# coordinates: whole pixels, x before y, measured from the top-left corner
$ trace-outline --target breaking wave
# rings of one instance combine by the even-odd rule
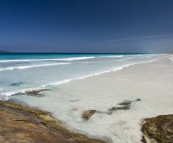
[[[0,60],[0,63],[15,62],[26,62],[41,61],[71,61],[82,60],[96,58],[94,57],[75,57],[71,58],[67,58],[53,59],[24,59],[18,60],[20,59],[16,60]]]
[[[31,68],[42,67],[53,66],[60,65],[71,64],[69,63],[53,63],[51,64],[43,64],[37,65],[23,66],[17,66],[4,68],[0,68],[0,71],[12,70],[17,69],[23,69],[21,70]]]

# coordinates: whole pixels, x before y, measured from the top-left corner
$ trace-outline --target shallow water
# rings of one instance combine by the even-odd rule
[[[82,55],[56,54],[16,54],[0,54],[0,83],[1,81],[0,87],[2,95],[11,95],[11,93],[16,92],[20,90],[43,87],[45,86],[64,83],[76,79],[80,79],[91,76],[96,75],[103,73],[121,69],[130,65],[135,64],[139,62],[152,61],[153,59],[157,59],[158,55],[101,55],[97,55],[92,54],[86,55],[87,54]],[[22,82],[21,86],[8,86],[14,83],[19,83],[17,82]]]
[[[62,121],[68,126],[77,131],[92,137],[104,139],[108,142],[121,143],[140,143],[142,133],[140,132],[141,122],[144,118],[156,116],[160,114],[167,114],[173,112],[172,104],[173,100],[172,95],[173,91],[172,87],[173,83],[173,73],[172,75],[173,66],[170,55],[154,55],[146,54],[144,55],[64,55],[44,56],[26,57],[21,58],[16,57],[10,58],[1,57],[0,64],[0,95],[3,100],[10,98],[24,102],[31,106],[39,108],[50,112],[57,118]],[[111,114],[106,113],[113,107],[120,106],[117,104],[125,100],[132,101],[130,110],[123,110],[115,111]],[[46,96],[42,97],[27,96],[24,92],[28,90],[39,89],[42,88],[46,88],[51,90],[42,92]],[[81,118],[82,113],[87,110],[95,110],[100,111],[96,113],[87,121]],[[23,92],[25,94],[12,96],[13,93]],[[142,101],[135,101],[138,97]]]

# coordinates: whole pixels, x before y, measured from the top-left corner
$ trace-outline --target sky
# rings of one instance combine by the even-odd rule
[[[74,53],[154,53],[173,52],[173,0],[0,0],[0,50],[3,50],[15,52],[43,52]]]

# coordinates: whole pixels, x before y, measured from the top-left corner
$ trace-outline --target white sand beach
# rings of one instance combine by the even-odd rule
[[[33,107],[39,107],[40,109],[48,111],[52,113],[54,117],[64,122],[69,128],[92,137],[102,139],[108,142],[117,143],[140,143],[142,135],[141,128],[141,124],[144,118],[153,117],[160,115],[164,115],[173,113],[173,75],[173,55],[168,55],[166,56],[162,56],[152,62],[142,63],[129,66],[114,72],[110,72],[90,77],[61,84],[51,88],[51,91],[45,91],[45,97],[38,98],[24,95],[14,96],[12,98],[23,102]],[[130,110],[110,110],[114,107],[122,107],[118,104],[124,102],[130,102]],[[88,110],[96,110],[96,113],[88,120],[84,120],[82,117],[83,112]]]

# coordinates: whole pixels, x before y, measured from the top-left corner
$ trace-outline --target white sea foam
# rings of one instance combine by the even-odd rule
[[[1,101],[5,101],[9,100],[9,97],[8,96],[4,96],[0,94],[0,99]]]
[[[71,61],[82,60],[96,58],[94,57],[74,57],[70,58],[66,58],[52,59],[25,59],[11,60],[0,60],[0,63],[15,62],[27,62],[42,61]]]
[[[33,87],[35,88],[30,88],[19,90],[7,92],[1,93],[1,94],[4,98],[5,96],[8,97],[14,95],[18,93],[25,94],[26,90],[27,91],[40,90],[44,88],[41,87]]]
[[[103,56],[101,57],[112,58],[117,58],[115,57],[120,58],[118,57],[123,57],[123,55],[117,55],[113,56]]]
[[[133,64],[129,64],[119,67],[113,68],[109,70],[104,71],[91,74],[84,76],[79,77],[71,79],[64,80],[62,81],[54,82],[40,86],[43,87],[54,85],[63,84],[71,81],[76,80],[84,79],[90,77],[95,76],[106,73],[115,71],[122,70],[122,69],[131,65],[135,65]]]
[[[119,61],[124,61],[132,59],[135,59],[133,58],[125,58],[127,59],[116,60]]]
[[[92,62],[80,62],[86,64],[90,63]]]
[[[169,55],[171,56],[167,56],[169,57],[167,58],[173,62],[173,55]]]
[[[72,61],[79,60],[92,59],[96,57],[75,57],[71,58],[63,58],[58,60],[67,61]]]
[[[17,66],[2,68],[0,68],[0,71],[12,70],[17,69],[22,69],[20,70],[31,68],[43,67],[52,66],[60,65],[71,64],[69,63],[54,63],[50,64],[44,64],[36,65],[22,66]]]

